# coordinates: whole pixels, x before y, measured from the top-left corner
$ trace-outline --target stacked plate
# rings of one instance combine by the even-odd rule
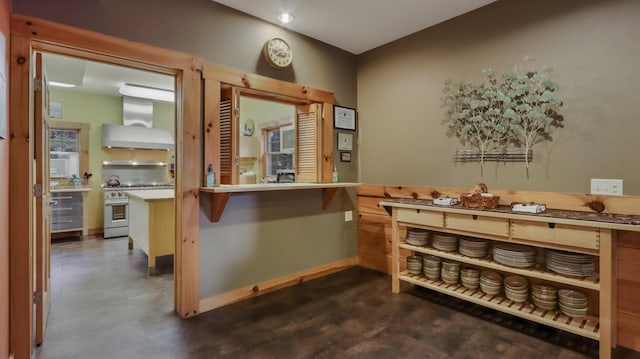
[[[485,270],[480,272],[480,287],[481,291],[489,295],[496,295],[499,293],[502,286],[502,275],[496,272],[492,271]]]
[[[553,287],[542,285],[532,285],[532,300],[535,306],[545,310],[555,310],[557,307],[557,289]]]
[[[470,268],[465,268],[460,271],[460,281],[463,286],[469,289],[474,289],[474,290],[479,288],[480,277],[480,273],[478,270]]]
[[[487,254],[489,243],[487,240],[477,238],[465,237],[461,237],[459,240],[459,245],[458,252],[466,256],[476,258],[485,257]]]
[[[506,277],[504,281],[505,287],[505,296],[512,301],[518,303],[522,303],[528,300],[529,284],[526,278],[521,276],[515,275],[511,275],[513,276]]]
[[[545,264],[546,268],[557,273],[572,276],[588,276],[596,274],[595,257],[591,255],[568,252],[547,249],[545,252]]]
[[[534,266],[536,262],[536,251],[534,247],[507,243],[498,243],[494,245],[493,252],[493,259],[497,262],[508,266],[522,268],[526,268]]]
[[[413,255],[414,256],[407,256],[406,260],[407,264],[407,269],[409,273],[414,275],[418,275],[422,273],[422,257]]]
[[[567,289],[562,289],[558,291],[559,305],[561,312],[570,317],[577,318],[583,317],[587,314],[588,306],[588,301],[587,296],[583,293],[578,291]]]
[[[435,280],[440,278],[441,270],[441,258],[434,256],[431,255],[423,257],[423,271],[425,276],[430,279]]]
[[[427,245],[428,242],[429,232],[426,230],[418,228],[409,228],[407,230],[405,242],[409,244],[418,246],[422,246]]]
[[[461,264],[458,262],[446,260],[442,262],[441,278],[444,282],[448,284],[455,284],[459,282],[460,266]]]
[[[444,251],[456,251],[458,242],[458,238],[453,235],[444,234],[440,233],[435,233],[432,235],[433,241],[432,246],[437,249]]]

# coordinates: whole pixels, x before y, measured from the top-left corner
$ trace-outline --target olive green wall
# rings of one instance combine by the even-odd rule
[[[589,178],[624,178],[624,194],[640,195],[640,175],[637,158],[637,144],[640,131],[640,107],[638,103],[640,44],[638,40],[640,12],[640,2],[633,0],[594,0],[538,1],[513,0],[498,2],[366,53],[358,57],[358,106],[360,118],[360,154],[361,182],[375,184],[385,184],[472,187],[478,180],[487,183],[489,188],[589,193]],[[481,69],[490,67],[502,74],[523,61],[526,54],[536,54],[538,66],[548,65],[554,68],[554,79],[561,85],[557,94],[564,103],[565,128],[555,134],[553,142],[536,146],[530,178],[526,177],[524,164],[487,164],[482,178],[478,164],[454,164],[453,159],[454,150],[462,147],[457,139],[445,136],[446,128],[441,123],[444,111],[440,106],[441,91],[445,80],[482,79]]]
[[[55,88],[50,88],[50,95],[51,101],[62,102],[62,117],[59,121],[86,123],[90,124],[89,135],[89,170],[93,175],[90,179],[88,185],[93,190],[86,194],[85,209],[87,213],[87,227],[91,232],[103,230],[103,193],[101,189],[102,179],[102,161],[110,159],[127,160],[133,159],[144,160],[169,161],[172,152],[151,150],[107,149],[102,147],[102,123],[122,125],[122,97],[91,94]],[[154,102],[153,127],[166,128],[174,132],[175,107],[174,103]],[[55,120],[51,120],[51,127],[55,128]]]

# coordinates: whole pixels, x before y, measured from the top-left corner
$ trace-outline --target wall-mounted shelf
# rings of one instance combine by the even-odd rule
[[[232,194],[257,192],[284,191],[314,189],[323,189],[322,210],[326,209],[337,196],[339,192],[345,188],[358,186],[362,183],[346,183],[280,183],[258,184],[223,185],[216,187],[201,187],[200,192],[210,196],[211,206],[211,210],[209,214],[209,220],[212,222],[219,222],[220,218],[229,199]]]

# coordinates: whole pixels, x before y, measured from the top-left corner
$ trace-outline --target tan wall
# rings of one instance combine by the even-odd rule
[[[86,3],[78,7],[77,1],[63,0],[52,2],[48,0],[15,0],[14,12],[50,20],[131,40],[200,56],[208,62],[244,71],[334,92],[336,104],[351,107],[356,107],[356,56],[305,36],[288,31],[283,27],[270,24],[208,0],[156,0],[152,5],[146,0],[121,0]],[[262,46],[270,37],[283,37],[291,43],[294,53],[294,59],[291,67],[283,70],[277,70],[268,65],[261,55]],[[334,158],[343,181],[357,181],[357,162],[339,163],[338,151],[334,151]]]
[[[102,161],[109,159],[120,159],[127,160],[135,158],[139,160],[147,160],[170,161],[172,152],[149,150],[108,149],[102,148],[102,124],[122,124],[122,97],[90,94],[51,88],[51,100],[62,103],[62,121],[90,123],[89,146],[89,170],[93,175],[89,181],[89,185],[93,190],[87,193],[85,209],[87,213],[87,227],[91,233],[102,230],[103,224],[103,193],[101,189],[102,179]],[[173,103],[154,102],[154,127],[174,129],[175,107]],[[55,120],[52,120],[52,126],[55,127]]]
[[[640,130],[640,108],[637,103],[640,74],[636,69],[640,53],[640,43],[637,39],[640,2],[633,0],[600,0],[536,1],[514,0],[498,2],[369,52],[358,57],[358,101],[361,141],[360,153],[361,181],[373,184],[384,184],[468,187],[481,180],[491,188],[504,189],[589,193],[589,178],[623,178],[625,194],[640,194],[640,173],[637,169],[637,143]],[[530,177],[526,177],[524,164],[486,165],[483,178],[477,164],[455,164],[452,159],[455,149],[462,147],[457,139],[446,137],[440,98],[445,80],[482,79],[482,68],[490,67],[501,73],[509,70],[529,53],[537,55],[538,65],[548,65],[554,68],[554,78],[560,85],[558,95],[564,103],[565,128],[554,136],[554,142],[536,147]]]
[[[9,234],[9,139],[0,139],[0,358],[8,358],[10,349],[9,338]],[[0,70],[4,74],[7,81],[9,72],[9,26],[10,0],[0,0],[0,31],[5,39],[5,49],[2,49],[7,67]],[[0,109],[8,120],[9,113],[8,106]],[[7,98],[3,99],[8,103],[8,94],[4,93]]]

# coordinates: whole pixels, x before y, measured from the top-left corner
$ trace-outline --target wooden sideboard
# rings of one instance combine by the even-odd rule
[[[601,217],[582,204],[595,198],[587,195],[503,191],[500,195],[504,195],[507,204],[519,197],[535,197],[537,202],[545,198],[564,211],[580,209],[575,218],[558,218],[548,214],[542,217],[504,212],[476,211],[467,209],[416,205],[410,204],[431,199],[430,194],[435,191],[451,195],[462,193],[465,189],[453,189],[380,186],[361,186],[359,190],[359,235],[358,248],[360,265],[392,274],[394,291],[398,289],[400,280],[426,287],[483,305],[601,341],[601,349],[618,345],[640,350],[640,304],[630,299],[640,295],[640,282],[634,274],[640,269],[637,259],[640,252],[640,225],[591,221],[577,218]],[[582,321],[567,320],[554,314],[551,320],[546,317],[551,315],[526,306],[515,307],[506,301],[484,300],[472,296],[460,289],[444,287],[424,277],[410,275],[404,271],[404,257],[413,254],[430,254],[461,262],[467,265],[526,276],[533,283],[549,283],[557,286],[578,289],[588,294],[591,305],[588,317]],[[552,248],[596,255],[599,267],[599,276],[580,279],[563,277],[548,271],[510,268],[486,259],[473,259],[454,253],[445,253],[429,247],[413,246],[402,241],[408,227],[422,228],[498,241],[514,242],[542,248]],[[638,206],[640,200],[636,197],[598,198],[608,206],[631,215]],[[384,208],[385,203],[392,206],[394,215],[390,216]],[[396,204],[393,199],[405,199],[405,204]]]

